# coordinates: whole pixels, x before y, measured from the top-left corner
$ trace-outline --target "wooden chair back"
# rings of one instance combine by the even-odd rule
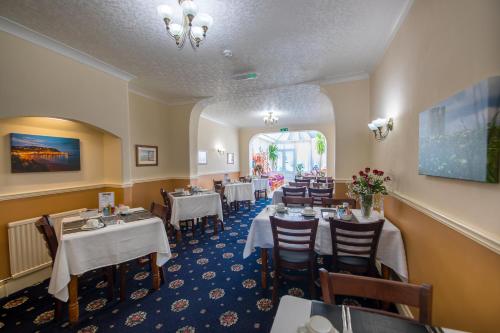
[[[296,197],[288,196],[284,196],[283,195],[282,200],[285,206],[291,205],[298,206],[308,206],[312,207],[313,205],[313,199],[308,197]]]
[[[330,207],[340,205],[344,205],[342,204],[346,202],[349,204],[349,208],[354,209],[356,208],[356,200],[354,199],[348,198],[340,199],[326,198],[322,198],[322,203],[323,207]]]
[[[216,188],[219,186],[223,186],[223,181],[221,180],[217,180],[213,179],[213,184],[215,189]]]
[[[249,182],[249,181],[248,177],[240,176],[239,179],[240,182],[245,183]]]
[[[305,221],[291,221],[270,216],[270,220],[272,229],[274,246],[273,250],[275,254],[276,260],[280,260],[281,256],[280,251],[289,251],[297,253],[308,253],[308,259],[301,264],[307,263],[311,260],[313,260],[315,255],[314,250],[315,242],[319,219],[313,219]]]
[[[54,228],[50,225],[48,215],[44,215],[36,221],[35,225],[37,229],[43,237],[46,243],[47,249],[48,247],[49,254],[53,262],[54,263],[58,247],[58,243]]]
[[[261,175],[260,178],[263,179],[267,179],[270,177],[267,175]]]
[[[323,204],[322,199],[325,198],[333,198],[333,188],[317,188],[319,189],[313,188],[309,188],[308,191],[309,191],[309,195],[313,200],[313,205],[318,206],[322,206]]]
[[[419,308],[419,313],[418,322],[429,325],[432,325],[432,286],[427,284],[420,285],[354,275],[334,273],[329,273],[324,269],[320,269],[320,278],[321,286],[324,302],[328,304],[335,304],[335,295],[360,297],[373,299],[381,301],[402,304]],[[366,308],[358,308],[362,310],[382,314],[409,320],[413,319],[394,313],[376,309]]]
[[[305,197],[306,195],[306,187],[284,187],[282,188],[283,192],[283,196],[292,197]]]
[[[334,181],[332,177],[321,177],[323,178],[318,178],[316,181],[319,183],[333,183]]]
[[[361,223],[346,222],[330,218],[330,228],[332,243],[332,266],[335,267],[338,255],[347,256],[361,256],[369,259],[370,267],[375,267],[376,254],[380,236],[385,220],[381,219],[375,222]]]
[[[322,183],[314,182],[311,187],[317,189],[332,189],[336,186],[335,185],[334,183]]]
[[[309,181],[301,181],[297,182],[289,182],[288,186],[289,185],[291,187],[306,187],[306,188],[310,186],[310,185]]]
[[[168,213],[169,211],[167,206],[159,203],[152,202],[150,209],[151,214],[161,219],[165,225],[166,226],[169,219],[168,218]]]

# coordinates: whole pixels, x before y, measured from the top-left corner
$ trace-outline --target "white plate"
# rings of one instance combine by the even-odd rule
[[[312,213],[308,214],[303,212],[300,214],[305,217],[315,217],[316,215],[316,213]]]
[[[100,224],[96,227],[90,227],[86,225],[83,225],[81,228],[81,230],[88,231],[92,230],[96,230],[104,227],[105,226],[104,223],[98,223]]]

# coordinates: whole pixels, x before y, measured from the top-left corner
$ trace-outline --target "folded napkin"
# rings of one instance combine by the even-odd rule
[[[61,223],[66,223],[70,222],[79,221],[83,219],[79,216],[69,216],[71,217],[66,217],[61,220]]]
[[[145,209],[141,207],[135,207],[137,208],[132,208],[128,210],[128,213],[133,213],[138,212],[146,210]]]

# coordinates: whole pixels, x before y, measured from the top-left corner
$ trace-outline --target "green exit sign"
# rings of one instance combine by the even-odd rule
[[[288,132],[288,128],[282,128],[281,127],[280,132]]]

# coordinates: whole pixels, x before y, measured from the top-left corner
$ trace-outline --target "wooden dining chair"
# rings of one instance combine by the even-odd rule
[[[283,192],[283,196],[292,197],[305,197],[306,195],[306,187],[284,187],[282,188]]]
[[[290,182],[289,181],[288,186],[293,187],[306,187],[306,189],[309,185],[309,182]]]
[[[221,180],[217,180],[213,179],[213,181],[214,189],[218,187],[219,186],[223,186],[223,181]]]
[[[321,177],[323,178],[319,178],[315,181],[318,183],[333,183],[334,181],[332,177]]]
[[[361,223],[346,222],[331,218],[329,219],[332,244],[332,271],[337,272],[343,270],[348,271],[354,274],[369,275],[369,276],[378,277],[378,272],[375,263],[379,240],[385,219],[381,219],[375,222]]]
[[[346,202],[349,204],[349,208],[351,209],[355,209],[356,207],[356,201],[355,199],[347,198],[340,199],[328,198],[322,198],[322,203],[323,207],[330,207],[340,205],[344,205],[342,204]]]
[[[312,183],[311,187],[317,189],[333,189],[335,188],[335,184],[333,183],[322,183],[314,182],[316,183]]]
[[[289,205],[296,206],[303,206],[301,207],[307,206],[312,207],[313,205],[313,199],[308,197],[299,197],[283,196],[282,199],[284,205],[288,207]]]
[[[428,325],[432,325],[432,286],[428,284],[419,285],[375,278],[345,274],[331,273],[322,268],[319,272],[323,299],[326,304],[336,304],[335,300],[335,296],[339,295],[344,296],[350,296],[367,298],[385,302],[397,303],[419,308],[419,316],[417,320],[396,313],[375,309],[355,306],[354,308],[361,310],[417,322]]]
[[[248,181],[247,177],[241,176],[239,177],[239,181],[243,183],[247,183]]]
[[[173,235],[174,232],[173,227],[167,222],[168,210],[168,206],[164,205],[158,203],[152,202],[150,209],[151,214],[161,219],[163,219],[162,220],[167,231],[167,235],[169,234],[169,230]],[[161,283],[165,283],[165,275],[164,268],[163,266],[159,268],[160,275],[160,279]],[[151,271],[152,269],[151,265],[156,263],[152,263],[150,259],[150,267]]]
[[[314,219],[303,221],[291,221],[270,216],[274,245],[273,250],[274,277],[273,280],[273,292],[272,299],[274,304],[276,304],[279,285],[279,279],[282,277],[286,279],[295,281],[300,280],[308,280],[311,295],[314,299],[315,293],[315,271],[316,256],[314,249],[319,219]],[[307,273],[304,275],[291,275],[283,269],[296,270]]]
[[[54,265],[57,251],[58,247],[58,241],[53,226],[50,224],[48,215],[44,215],[35,222],[35,226],[45,241],[50,256],[52,260],[52,266]],[[115,267],[113,266],[103,267],[105,279],[107,283],[108,294],[107,297],[109,301],[113,300],[114,296],[114,289]],[[62,311],[64,302],[63,302],[55,298],[55,307],[54,316],[57,321],[62,320]]]
[[[316,206],[322,206],[323,204],[322,199],[325,198],[333,198],[333,188],[309,188],[308,191],[309,195],[313,200],[313,205]]]

